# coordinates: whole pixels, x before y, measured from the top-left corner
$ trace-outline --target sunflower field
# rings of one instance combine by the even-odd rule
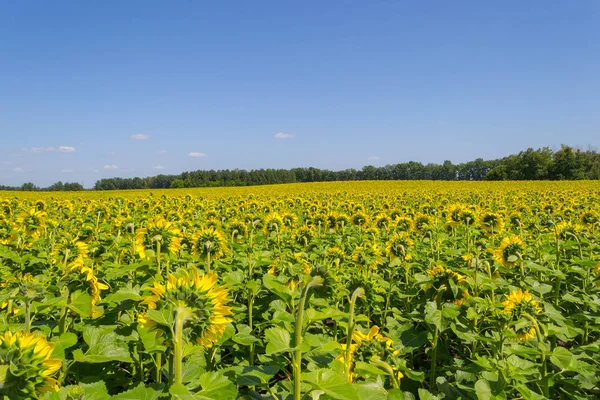
[[[184,190],[63,193],[0,193],[0,399],[295,399],[600,399],[600,182],[411,182],[349,182]]]

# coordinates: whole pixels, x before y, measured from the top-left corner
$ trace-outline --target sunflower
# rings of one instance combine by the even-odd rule
[[[148,221],[145,227],[137,230],[135,239],[136,245],[136,250],[139,256],[143,259],[149,258],[146,252],[148,250],[156,250],[159,242],[161,246],[161,252],[176,254],[181,248],[180,230],[172,223],[159,216]]]
[[[293,235],[293,240],[300,245],[304,247],[308,246],[311,242],[313,238],[313,229],[310,228],[306,226],[302,226],[295,230],[295,231]]]
[[[0,244],[6,245],[11,243],[13,235],[14,235],[14,225],[7,219],[1,219],[0,217]]]
[[[510,292],[502,303],[504,307],[503,312],[512,318],[513,320],[522,322],[516,325],[515,332],[519,341],[526,341],[535,338],[537,332],[532,320],[528,319],[523,319],[520,317],[526,314],[531,316],[542,313],[542,308],[540,302],[533,299],[533,296],[527,291],[522,291],[522,289],[518,289]]]
[[[395,218],[396,230],[403,232],[409,232],[415,229],[415,224],[413,220],[409,217],[405,216],[397,216],[399,217]]]
[[[45,219],[47,215],[45,212],[37,210],[36,208],[32,208],[28,211],[24,211],[17,217],[16,222],[18,226],[19,224],[26,234],[35,239],[39,238],[44,229],[45,225]]]
[[[142,302],[151,310],[158,310],[173,309],[186,314],[183,327],[189,338],[204,347],[210,348],[222,337],[227,323],[231,321],[232,312],[230,307],[226,306],[228,302],[228,289],[224,286],[217,286],[218,275],[213,272],[200,276],[197,268],[193,267],[189,270],[179,270],[177,275],[169,274],[166,283],[154,282],[153,286],[149,289],[152,295],[146,296]],[[147,322],[151,319],[150,315],[143,315],[142,320],[145,325],[151,328],[155,323],[160,325],[160,321]]]
[[[58,390],[59,382],[51,377],[62,367],[62,360],[51,357],[55,344],[47,341],[45,337],[41,336],[37,333],[26,333],[22,331],[13,332],[7,331],[0,335],[0,396],[12,399],[26,399],[37,398],[39,394]]]
[[[73,264],[66,269],[64,274],[62,280],[68,281],[76,287],[71,289],[80,288],[90,294],[93,314],[92,316],[97,316],[94,313],[94,309],[97,303],[99,303],[101,299],[101,291],[109,289],[107,285],[99,281],[92,269],[81,264]]]
[[[580,220],[583,225],[588,226],[589,226],[593,225],[599,221],[599,218],[597,213],[593,211],[586,211],[580,216]]]
[[[239,242],[244,240],[248,234],[248,229],[246,224],[239,220],[235,219],[229,221],[227,225],[227,230],[233,239]]]
[[[89,251],[88,245],[84,242],[74,239],[73,240],[62,238],[58,244],[54,248],[51,253],[51,255],[55,264],[62,263],[76,265],[83,265],[86,258],[88,257]]]
[[[281,216],[277,213],[270,213],[265,219],[264,227],[263,228],[267,234],[275,232],[277,234],[281,233],[284,226],[283,220]]]
[[[371,245],[357,246],[352,253],[352,261],[358,265],[367,267],[367,269],[376,269],[378,265],[380,265],[382,261],[382,254],[380,248],[375,244],[369,244]]]
[[[538,314],[542,312],[542,308],[540,302],[536,300],[534,300],[532,295],[527,291],[522,291],[522,289],[518,289],[510,292],[510,293],[502,303],[504,307],[504,312],[509,313],[513,313],[520,314],[523,312],[527,312],[531,314]]]
[[[218,259],[223,257],[227,251],[227,245],[222,233],[220,231],[213,229],[204,229],[197,232],[192,238],[192,251],[194,255],[198,256],[202,259]]]
[[[426,289],[432,291],[434,300],[452,302],[457,305],[463,305],[470,296],[468,289],[467,277],[448,268],[438,265],[425,271],[430,278],[430,283],[426,284]]]
[[[497,249],[492,250],[494,260],[509,268],[516,266],[522,258],[526,246],[519,236],[513,234],[512,236],[504,238]]]
[[[410,238],[406,232],[399,232],[391,237],[386,244],[386,254],[390,260],[399,259],[402,261],[409,261],[412,257],[408,250],[414,245],[414,241]]]
[[[558,233],[559,238],[564,241],[569,240],[573,240],[575,236],[577,239],[583,230],[582,225],[570,223],[572,222],[560,221],[556,226]]]
[[[431,215],[425,214],[420,214],[416,216],[415,215],[413,225],[417,231],[421,233],[428,230],[432,229],[434,224],[434,219]]]
[[[358,211],[354,213],[354,214],[351,218],[351,220],[354,225],[362,227],[367,225],[369,220],[368,216],[364,213],[360,211]]]
[[[377,326],[372,326],[366,334],[357,329],[352,330],[352,342],[350,345],[349,360],[346,360],[347,344],[341,344],[342,353],[337,358],[337,360],[349,366],[350,374],[349,372],[350,381],[355,381],[355,377],[352,371],[354,364],[353,360],[357,359],[371,363],[380,361],[388,358],[396,356],[401,352],[393,347],[394,343],[392,339],[384,336],[380,334],[380,328]],[[400,372],[396,372],[394,378],[398,380],[405,376]]]
[[[496,234],[504,229],[504,220],[499,214],[491,212],[486,212],[481,217],[480,224],[481,228],[485,233],[489,235]]]

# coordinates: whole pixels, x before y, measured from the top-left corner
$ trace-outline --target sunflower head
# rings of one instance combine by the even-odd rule
[[[488,212],[481,216],[480,224],[481,228],[485,233],[489,235],[491,234],[495,234],[501,231],[504,227],[504,222],[502,217],[498,213]]]
[[[406,216],[399,216],[395,218],[396,228],[396,230],[402,232],[409,232],[415,229],[415,225],[414,221],[410,218]]]
[[[368,244],[356,247],[352,254],[352,261],[358,265],[364,266],[370,269],[375,269],[381,264],[382,260],[382,253],[377,244],[373,243],[374,244]]]
[[[436,301],[443,302],[452,302],[460,306],[470,297],[468,289],[468,284],[466,276],[447,268],[439,265],[432,268],[425,270],[431,281],[426,286],[427,291],[431,293]]]
[[[227,323],[231,321],[231,308],[225,305],[229,302],[227,288],[223,286],[217,286],[217,275],[213,272],[201,276],[196,268],[192,266],[190,270],[179,270],[176,275],[169,274],[166,284],[155,282],[149,290],[152,294],[145,297],[142,303],[152,310],[168,310],[174,313],[181,313],[185,316],[184,323],[184,331],[188,338],[205,347],[212,347],[224,333]],[[151,328],[162,323],[159,321],[152,321],[152,313],[147,313],[139,322],[146,327]]]
[[[522,291],[522,289],[517,289],[510,292],[502,303],[504,307],[503,311],[508,314],[519,315],[526,312],[532,315],[542,313],[542,308],[540,302],[533,299],[533,296],[527,291]]]
[[[521,260],[525,250],[525,244],[517,234],[503,239],[500,244],[499,247],[492,251],[494,260],[500,263],[506,267],[511,268],[519,264],[520,260]]]
[[[151,250],[157,251],[158,243],[160,243],[161,252],[175,254],[181,249],[181,243],[180,230],[172,223],[159,216],[147,221],[146,226],[137,230],[136,235],[136,250],[142,259],[148,258],[146,251]]]
[[[409,253],[410,248],[414,245],[414,241],[410,238],[406,232],[399,232],[391,237],[386,244],[386,254],[390,260],[399,259],[402,261],[409,261],[412,257],[410,251]]]
[[[35,332],[29,334],[22,331],[13,332],[7,331],[0,335],[0,395],[13,399],[37,398],[39,394],[58,390],[58,382],[52,376],[62,367],[62,360],[51,357],[55,345],[49,342],[42,336]]]
[[[243,222],[236,219],[232,219],[227,225],[227,229],[233,238],[235,240],[239,242],[244,240],[248,234],[248,230],[247,225]]]
[[[307,226],[301,226],[295,230],[293,236],[293,240],[298,244],[303,247],[309,246],[313,238],[313,233],[314,235],[313,229]]]
[[[210,257],[210,259],[218,259],[223,257],[227,251],[227,245],[222,233],[220,231],[213,229],[202,229],[195,234],[192,239],[193,244],[192,249],[193,254],[203,259]]]
[[[101,291],[109,288],[107,285],[99,281],[92,269],[81,264],[72,264],[66,268],[62,280],[68,281],[71,292],[78,289],[88,293],[91,297],[91,301],[92,309],[94,309],[97,303],[99,303],[101,299]]]
[[[368,223],[369,219],[367,215],[363,212],[361,211],[356,211],[353,216],[352,214],[351,220],[354,225],[359,226],[366,226]]]
[[[586,226],[590,226],[596,224],[599,220],[598,214],[596,212],[592,211],[586,211],[580,216],[580,220],[582,224]]]
[[[62,238],[55,246],[51,253],[51,255],[55,264],[61,263],[70,264],[83,265],[86,258],[88,257],[89,251],[88,245],[84,242],[74,239],[68,239]]]
[[[520,318],[525,314],[532,316],[542,313],[542,307],[539,301],[535,300],[531,294],[527,291],[522,291],[522,289],[518,289],[510,292],[502,303],[505,316],[515,322],[514,327],[515,334],[520,341],[527,341],[536,337],[536,329],[532,321],[528,318]]]

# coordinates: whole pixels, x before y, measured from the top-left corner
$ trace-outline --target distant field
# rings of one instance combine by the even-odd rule
[[[494,182],[362,181],[223,188],[76,192],[0,192],[0,397],[66,399],[86,395],[99,399],[159,398],[163,394],[183,399],[285,398],[356,399],[414,399],[591,398],[600,396],[600,181],[570,182]]]

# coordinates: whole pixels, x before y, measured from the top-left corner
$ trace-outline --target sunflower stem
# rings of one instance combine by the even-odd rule
[[[161,277],[162,277],[161,262],[160,253],[161,255],[161,242],[159,241],[157,241],[157,249],[156,253],[157,265],[157,275]]]
[[[345,355],[344,359],[345,363],[345,373],[347,381],[351,383],[351,369],[352,361],[351,357],[352,355],[351,349],[352,339],[354,327],[354,320],[355,308],[356,302],[359,297],[363,297],[365,293],[363,288],[359,287],[360,288],[355,289],[350,299],[349,312],[347,331]]]
[[[183,328],[186,314],[185,309],[179,308],[176,311],[175,325],[174,332],[174,384],[182,384],[182,374],[183,352]]]
[[[25,304],[25,331],[28,335],[29,334],[31,329],[31,303],[32,302],[28,301]]]
[[[301,400],[301,369],[302,353],[300,346],[302,343],[302,331],[304,310],[306,299],[310,285],[307,285],[304,290],[301,296],[297,312],[295,331],[295,339],[294,346],[295,348],[293,360],[294,384],[294,400]]]

